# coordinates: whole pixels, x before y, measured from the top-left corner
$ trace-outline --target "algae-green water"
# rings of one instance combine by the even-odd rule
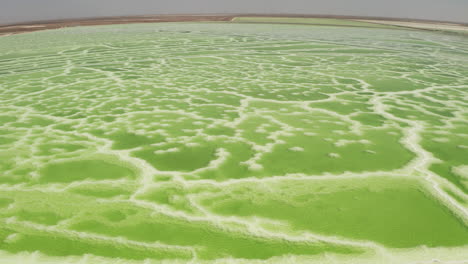
[[[432,261],[465,261],[468,256],[468,39],[462,35],[401,29],[394,27],[371,28],[356,22],[335,26],[251,24],[241,19],[240,23],[170,23],[77,27],[0,37],[0,263],[355,263],[428,263]]]

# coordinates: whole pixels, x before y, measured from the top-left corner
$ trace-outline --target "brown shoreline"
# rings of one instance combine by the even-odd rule
[[[50,29],[55,29],[67,27],[85,26],[106,25],[119,24],[142,23],[175,22],[227,22],[231,21],[236,17],[281,17],[304,18],[326,18],[337,19],[360,20],[388,21],[401,22],[429,23],[447,25],[445,24],[467,27],[468,24],[430,20],[389,18],[379,17],[345,16],[331,15],[310,15],[288,14],[231,14],[229,15],[153,15],[131,16],[100,17],[94,18],[63,19],[59,20],[53,20],[35,21],[12,24],[0,25],[0,36],[31,32]]]
[[[70,19],[56,20],[38,21],[26,22],[17,24],[5,25],[0,25],[0,35],[6,35],[24,33],[50,29],[55,29],[67,27],[85,26],[106,25],[119,24],[142,23],[174,22],[222,22],[231,21],[235,16],[228,16],[190,15],[158,15],[156,16],[128,16],[110,17],[92,18]]]

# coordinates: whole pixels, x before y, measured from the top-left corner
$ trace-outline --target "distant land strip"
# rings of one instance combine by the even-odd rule
[[[107,25],[118,24],[141,23],[176,22],[230,22],[237,18],[246,18],[251,17],[266,18],[311,18],[336,19],[358,21],[384,25],[391,25],[399,27],[441,31],[446,31],[462,33],[468,34],[468,24],[441,21],[414,19],[406,19],[375,17],[347,16],[329,15],[309,15],[287,14],[245,14],[213,15],[152,15],[130,16],[122,16],[104,17],[67,19],[53,20],[33,21],[11,24],[0,25],[0,36],[4,35],[8,35],[68,27],[84,26]],[[334,24],[318,24],[316,25],[331,26]],[[315,25],[313,22],[308,25]],[[280,23],[272,21],[271,23]],[[269,23],[267,22],[258,22],[261,23]]]

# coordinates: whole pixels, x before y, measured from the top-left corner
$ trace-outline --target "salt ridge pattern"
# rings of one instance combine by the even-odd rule
[[[70,28],[1,37],[0,43],[0,257],[8,262],[48,262],[70,263],[193,262],[252,263],[256,261],[320,263],[414,263],[440,260],[458,264],[468,258],[467,164],[468,150],[468,42],[465,36],[405,30],[287,25],[200,23],[161,23]]]

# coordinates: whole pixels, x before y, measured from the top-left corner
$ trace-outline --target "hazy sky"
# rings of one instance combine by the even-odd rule
[[[318,14],[353,15],[429,19],[464,22],[468,22],[468,0],[0,0],[0,24],[12,23],[24,21],[67,18],[126,15],[151,14],[208,13],[285,13]]]

